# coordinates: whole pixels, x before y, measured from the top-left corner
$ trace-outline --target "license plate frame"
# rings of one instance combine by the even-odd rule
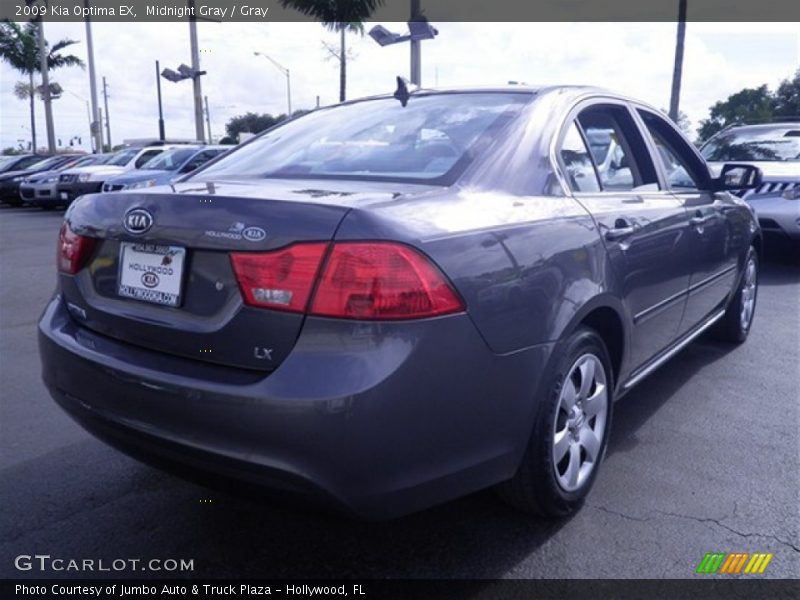
[[[184,287],[184,270],[186,263],[186,249],[181,246],[176,246],[136,242],[121,242],[118,257],[117,295],[122,298],[137,300],[152,305],[174,308],[181,306]]]

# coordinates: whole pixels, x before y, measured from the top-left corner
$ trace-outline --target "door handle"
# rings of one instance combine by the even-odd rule
[[[605,236],[606,240],[611,241],[615,241],[633,234],[635,230],[633,226],[625,219],[616,219],[614,228],[611,228],[606,231]]]
[[[695,216],[690,219],[690,224],[696,227],[700,227],[706,224],[713,219],[713,215],[706,215],[704,216]]]

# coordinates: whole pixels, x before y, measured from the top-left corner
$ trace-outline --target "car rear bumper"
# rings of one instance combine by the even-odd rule
[[[492,354],[466,314],[409,323],[360,323],[308,318],[294,351],[271,375],[208,364],[152,351],[95,334],[77,324],[58,296],[47,307],[38,327],[44,381],[55,400],[89,431],[117,447],[140,458],[234,478],[264,487],[324,497],[351,513],[366,518],[389,518],[425,508],[499,482],[513,475],[526,445],[533,419],[539,380],[553,346],[546,344],[503,356]]]

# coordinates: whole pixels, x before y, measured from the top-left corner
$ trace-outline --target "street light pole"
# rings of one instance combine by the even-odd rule
[[[411,83],[421,88],[421,41],[412,37],[410,41],[410,65]],[[421,0],[411,0],[411,9],[410,22],[418,21],[421,16]]]
[[[103,152],[102,127],[99,115],[99,108],[97,98],[97,91],[91,25],[89,17],[87,15],[85,22],[87,45],[87,61],[89,70],[90,86],[90,97],[93,118],[91,128],[91,133],[94,139],[95,152],[99,153]],[[89,12],[89,0],[85,0],[84,4],[88,15]]]
[[[204,97],[205,107],[205,113],[207,129],[208,137],[208,144],[212,143],[211,125],[210,120],[210,114],[209,109],[208,100],[207,96]]]
[[[103,83],[103,89],[106,130],[108,146],[110,151],[112,147],[111,135],[110,130],[110,115],[108,107],[108,97],[106,79],[104,75],[102,79]]]
[[[205,137],[203,115],[203,101],[200,77],[196,75],[193,79],[194,108],[195,112],[196,137],[198,141],[205,142]],[[192,69],[196,72],[200,72],[200,65],[196,18],[193,16],[189,16],[191,58],[191,63]],[[194,15],[194,8],[195,4],[194,0],[190,0],[189,4],[192,9],[191,14]]]
[[[159,62],[157,59],[155,62],[156,72],[157,90],[158,106],[159,118],[158,122],[159,134],[159,138],[162,142],[165,141],[165,131],[163,115],[162,98],[161,94],[160,73],[160,69]]]
[[[287,86],[287,99],[288,117],[291,117],[292,113],[291,92],[290,70],[279,63],[269,56],[261,52],[255,51],[254,55],[263,57],[270,61],[275,67],[283,73],[286,78]]]
[[[679,9],[677,35],[675,57],[671,93],[669,115],[673,122],[677,124],[679,119],[680,112],[679,111],[680,93],[682,73],[686,25],[687,0],[679,0]]]
[[[422,13],[421,6],[421,0],[411,0],[411,14],[408,23],[409,33],[403,35],[390,31],[381,25],[374,26],[369,32],[370,37],[381,46],[386,46],[404,42],[410,42],[410,66],[411,84],[421,88],[421,41],[426,40],[434,40],[439,33],[437,29],[430,24]]]

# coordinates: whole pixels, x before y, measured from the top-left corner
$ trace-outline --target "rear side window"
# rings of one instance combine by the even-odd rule
[[[158,149],[144,151],[139,158],[135,162],[135,168],[139,168],[141,167],[156,155],[160,154],[164,150]]]
[[[34,164],[43,160],[41,156],[31,156],[20,160],[14,167],[14,170],[23,170]]]
[[[576,192],[600,192],[600,186],[592,159],[586,144],[576,123],[572,122],[565,135],[559,152],[571,189]]]
[[[660,160],[667,178],[669,188],[676,191],[695,191],[703,188],[707,175],[705,167],[685,141],[681,137],[664,118],[647,111],[639,109],[638,111],[645,124],[657,150],[658,156],[656,160]]]
[[[659,189],[657,174],[645,142],[632,116],[625,107],[616,105],[597,105],[586,109],[579,114],[578,121],[588,143],[592,158],[599,178],[602,191],[634,191],[638,189]]]

